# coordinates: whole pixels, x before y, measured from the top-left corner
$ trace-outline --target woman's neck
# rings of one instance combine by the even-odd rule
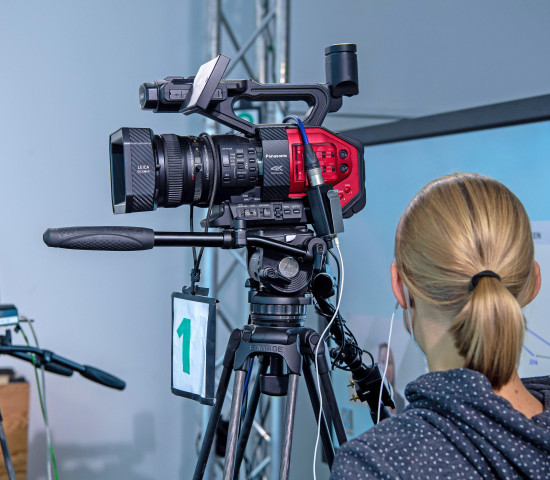
[[[510,380],[502,387],[494,390],[494,393],[509,401],[514,408],[524,414],[528,419],[542,412],[543,410],[543,404],[533,396],[522,383],[517,371],[516,371]]]
[[[451,317],[440,310],[424,302],[415,300],[416,308],[413,316],[415,335],[420,346],[426,355],[430,371],[444,371],[456,368],[460,368],[464,367],[464,359],[459,355],[451,334],[449,333],[448,328],[451,323]]]

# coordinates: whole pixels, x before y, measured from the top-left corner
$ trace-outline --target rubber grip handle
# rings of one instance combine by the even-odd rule
[[[52,373],[55,373],[59,375],[68,376],[72,376],[73,372],[72,370],[61,365],[60,365],[53,363],[45,363],[44,366],[45,370]]]
[[[88,379],[96,382],[111,388],[122,390],[125,388],[126,384],[124,381],[108,373],[94,367],[84,365],[84,370],[80,372],[82,376]]]
[[[43,240],[46,246],[70,249],[91,250],[124,251],[143,250],[152,249],[154,245],[154,231],[151,229],[136,227],[91,227],[86,226],[82,227],[52,228],[46,230],[43,236]]]

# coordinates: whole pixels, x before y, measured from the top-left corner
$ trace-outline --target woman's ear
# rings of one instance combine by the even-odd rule
[[[536,281],[535,287],[533,295],[531,299],[531,301],[535,299],[539,292],[541,287],[541,275],[539,263],[535,261],[534,266]]]
[[[404,290],[403,287],[403,283],[399,275],[396,265],[392,263],[391,268],[391,282],[394,295],[400,306],[404,309],[408,308],[407,307]]]

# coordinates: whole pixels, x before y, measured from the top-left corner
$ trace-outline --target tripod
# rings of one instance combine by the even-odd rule
[[[324,341],[316,348],[321,336],[314,330],[303,326],[307,304],[311,303],[310,297],[293,298],[254,295],[251,304],[251,323],[233,331],[229,339],[223,362],[223,367],[214,405],[205,434],[193,479],[202,480],[233,369],[235,374],[223,476],[224,480],[237,479],[261,394],[287,397],[280,474],[280,480],[289,479],[290,462],[298,383],[299,377],[303,374],[316,420],[320,425],[322,445],[330,468],[334,459],[334,449],[328,425],[332,423],[340,446],[346,441],[346,434],[339,412],[329,374],[330,368],[326,357]],[[254,357],[259,357],[258,373],[250,396],[245,417],[240,427],[239,422],[247,374]],[[315,385],[312,366],[315,362],[315,351],[323,401],[323,410],[319,419],[320,399]]]
[[[144,250],[159,246],[187,246],[233,248],[247,247],[250,320],[247,325],[232,332],[226,349],[221,376],[193,478],[199,480],[203,477],[233,370],[235,377],[224,469],[224,480],[237,478],[261,394],[287,397],[283,447],[281,453],[280,479],[288,480],[296,402],[298,378],[303,374],[319,429],[324,451],[330,468],[334,459],[334,448],[328,425],[333,424],[339,446],[346,442],[346,437],[332,387],[324,342],[317,347],[320,335],[312,329],[304,327],[307,306],[312,304],[312,294],[325,317],[338,318],[337,311],[325,300],[333,295],[331,276],[324,271],[328,247],[327,242],[302,225],[247,229],[244,220],[235,220],[230,228],[218,233],[160,232],[132,227],[80,227],[46,230],[44,240],[48,246],[83,249],[126,250]],[[390,387],[372,358],[371,367],[362,362],[363,351],[342,321],[333,323],[330,332],[338,345],[333,359],[336,365],[343,366],[351,373],[358,400],[369,403],[373,416],[377,408],[393,404]],[[260,366],[244,420],[239,422],[241,407],[247,388],[247,374],[255,357],[259,357]],[[321,398],[316,391],[312,370],[315,361],[320,380]],[[390,414],[381,408],[381,420]],[[323,410],[319,416],[322,398]]]

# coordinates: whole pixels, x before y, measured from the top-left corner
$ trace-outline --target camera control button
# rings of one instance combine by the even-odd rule
[[[250,166],[249,168],[249,172],[256,172],[256,167],[254,166]]]
[[[238,156],[240,155],[241,156],[243,155],[244,151],[243,149],[236,149],[235,151]]]
[[[251,182],[255,182],[257,179],[258,178],[254,175],[253,175],[249,177],[249,179]]]
[[[339,151],[339,156],[342,160],[343,159],[347,158],[348,154],[349,153],[345,150],[343,149]]]
[[[244,161],[239,161],[237,162],[238,168],[239,169],[244,169],[245,167]]]
[[[342,173],[346,173],[348,171],[349,167],[346,163],[342,163],[344,164],[340,165],[340,172]]]
[[[239,180],[243,180],[245,178],[245,174],[243,173],[238,173],[237,175],[237,179]]]
[[[223,181],[226,182],[230,182],[231,179],[229,174],[225,174],[223,178]]]

